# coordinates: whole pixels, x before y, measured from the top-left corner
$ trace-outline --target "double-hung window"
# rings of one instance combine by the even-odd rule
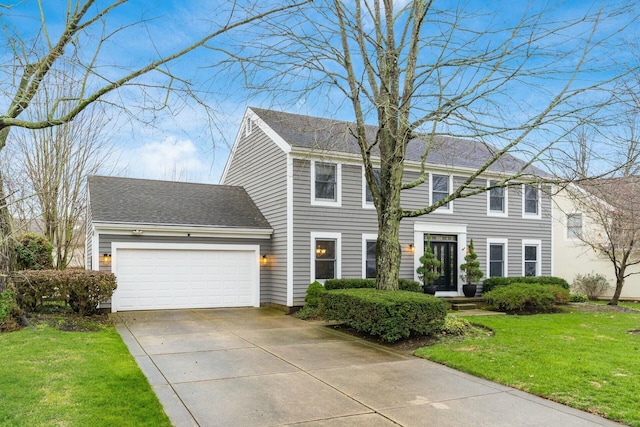
[[[377,234],[362,234],[362,246],[363,268],[363,277],[368,278],[376,278],[376,258]]]
[[[523,196],[523,216],[540,217],[540,190],[537,186],[529,185],[524,185]]]
[[[326,279],[340,278],[340,274],[341,237],[340,233],[317,233],[311,232],[311,238],[312,250],[311,257],[312,261],[311,270],[311,281],[319,281],[323,283]]]
[[[340,190],[340,165],[335,163],[312,161],[311,173],[311,203],[317,205],[339,206],[341,201]]]
[[[567,239],[577,239],[581,237],[583,231],[582,214],[567,214]]]
[[[505,187],[497,187],[495,188],[491,188],[488,192],[488,214],[495,216],[507,216],[507,196]],[[497,185],[499,181],[493,180],[488,181],[489,187]]]
[[[368,183],[364,174],[364,167],[363,169],[363,178],[364,196],[363,207],[373,207],[374,205],[373,196],[371,192],[370,187]],[[380,182],[380,169],[374,167],[373,171],[376,182],[379,186]]]
[[[541,266],[540,262],[541,250],[541,245],[540,241],[532,241],[525,240],[523,243],[523,276],[541,276]]]
[[[431,204],[434,204],[446,198],[450,193],[450,177],[446,175],[442,175],[432,174],[431,179]],[[446,203],[439,208],[445,210],[450,210],[450,203]]]
[[[504,268],[505,256],[504,245],[500,244],[491,244],[489,247],[489,277],[504,277]]]

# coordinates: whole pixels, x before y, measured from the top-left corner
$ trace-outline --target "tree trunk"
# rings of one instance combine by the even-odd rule
[[[6,289],[8,278],[13,268],[15,255],[14,254],[12,238],[12,229],[11,216],[8,207],[4,189],[4,179],[2,174],[0,172],[0,293]]]
[[[614,293],[611,299],[608,303],[608,305],[617,306],[620,295],[624,285],[624,270],[620,270],[622,271],[617,272],[616,279],[616,285]]]

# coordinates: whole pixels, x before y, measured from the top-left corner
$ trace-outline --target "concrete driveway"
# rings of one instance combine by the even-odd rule
[[[357,338],[297,319],[272,309],[212,309],[117,313],[115,317],[118,331],[145,374],[175,426],[276,426],[280,425],[341,426],[578,426],[619,425],[598,417],[450,369],[428,361],[399,354]]]

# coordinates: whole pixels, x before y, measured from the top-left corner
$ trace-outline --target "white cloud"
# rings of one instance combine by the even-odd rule
[[[151,141],[131,150],[125,149],[120,158],[120,164],[124,165],[125,171],[123,175],[142,178],[167,180],[201,182],[211,182],[209,160],[196,146],[190,139],[178,139],[172,136],[168,136],[163,141]]]

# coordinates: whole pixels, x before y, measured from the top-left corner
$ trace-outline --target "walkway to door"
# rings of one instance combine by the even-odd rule
[[[459,372],[425,360],[401,355],[357,338],[294,318],[272,309],[211,309],[203,310],[128,312],[114,314],[118,330],[157,394],[174,426],[273,426],[277,425],[334,426],[459,426],[463,425],[520,426],[613,426],[617,424],[589,414]]]

